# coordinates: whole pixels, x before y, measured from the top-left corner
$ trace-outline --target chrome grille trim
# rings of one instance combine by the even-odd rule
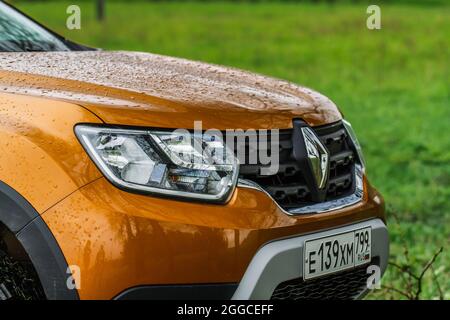
[[[238,179],[238,187],[249,188],[255,189],[264,193],[270,197],[277,205],[280,209],[280,210],[289,215],[300,215],[318,213],[322,213],[345,208],[356,204],[362,201],[364,192],[363,181],[363,169],[361,165],[355,164],[354,177],[356,185],[354,193],[348,196],[330,201],[297,208],[292,208],[288,210],[283,209],[267,191],[254,182],[249,180],[243,179]]]

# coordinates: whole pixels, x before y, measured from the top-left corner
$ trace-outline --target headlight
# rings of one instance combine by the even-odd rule
[[[363,169],[364,171],[365,169],[365,159],[364,159],[361,146],[358,140],[351,124],[347,120],[343,119],[343,123],[353,143],[356,150]]]
[[[224,202],[229,199],[236,184],[238,173],[237,161],[233,153],[227,149],[222,140],[215,135],[196,134],[179,130],[171,132],[121,129],[109,128],[86,125],[78,125],[75,129],[76,134],[87,152],[108,180],[119,188],[134,191],[176,197],[195,199],[218,202]]]

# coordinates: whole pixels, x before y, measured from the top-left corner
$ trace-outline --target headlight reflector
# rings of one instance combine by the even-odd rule
[[[219,202],[224,202],[228,199],[235,187],[238,174],[238,166],[237,161],[233,153],[227,149],[223,141],[214,136],[203,134],[194,134],[184,130],[170,132],[164,131],[131,130],[85,125],[78,125],[75,129],[76,134],[87,152],[108,180],[118,187],[135,191],[177,197]]]

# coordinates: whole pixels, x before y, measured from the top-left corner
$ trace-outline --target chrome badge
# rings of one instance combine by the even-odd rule
[[[311,129],[307,127],[302,127],[301,129],[306,148],[307,154],[308,159],[311,165],[313,171],[313,175],[316,181],[318,188],[321,189],[325,187],[328,177],[329,155],[327,150]]]

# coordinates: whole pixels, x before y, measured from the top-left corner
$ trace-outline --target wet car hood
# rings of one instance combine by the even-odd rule
[[[311,125],[319,125],[336,121],[341,119],[341,115],[334,104],[326,97],[314,91],[291,83],[236,69],[147,53],[95,51],[79,52],[13,53],[0,53],[0,91],[39,96],[73,102],[86,107],[107,123],[116,124],[173,128],[193,128],[195,121],[202,121],[203,128],[225,129],[230,128],[254,129],[273,128],[291,128],[293,118],[302,118]]]

